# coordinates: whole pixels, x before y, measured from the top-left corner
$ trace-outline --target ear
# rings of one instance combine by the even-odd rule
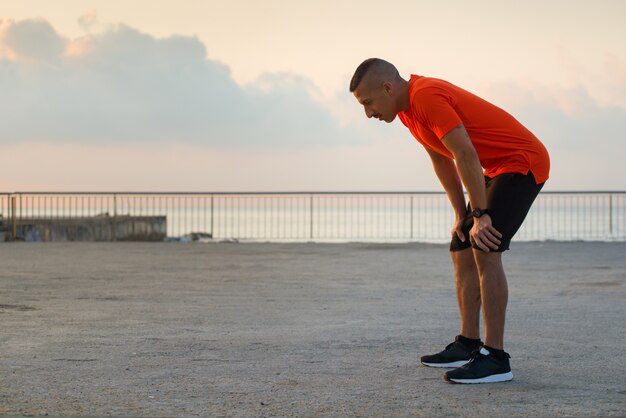
[[[387,81],[383,83],[383,88],[384,90],[388,95],[392,95],[393,91],[393,83]]]

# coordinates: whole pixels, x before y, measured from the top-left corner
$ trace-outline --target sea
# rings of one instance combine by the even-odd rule
[[[0,206],[0,220],[4,219],[5,224],[14,216],[19,219],[38,218],[49,219],[102,216],[165,216],[167,220],[167,235],[169,240],[178,240],[193,234],[211,237],[211,241],[344,242],[420,242],[441,243],[449,241],[454,220],[454,214],[445,194],[441,193],[346,193],[113,193],[21,194],[7,197]],[[626,241],[626,192],[541,192],[515,239],[522,241]]]

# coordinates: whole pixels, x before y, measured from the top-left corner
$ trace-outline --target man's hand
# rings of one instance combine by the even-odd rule
[[[462,242],[465,242],[466,238],[462,230],[465,221],[465,217],[461,217],[457,216],[454,224],[452,230],[451,229],[452,234],[456,234]]]
[[[481,250],[488,252],[491,250],[497,250],[501,242],[500,239],[503,235],[493,227],[491,219],[489,215],[485,214],[479,218],[474,218],[474,224],[470,232],[470,236]]]

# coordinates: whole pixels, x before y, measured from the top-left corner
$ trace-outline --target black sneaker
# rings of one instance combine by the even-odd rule
[[[437,354],[422,356],[420,360],[422,364],[431,367],[459,367],[469,362],[473,351],[480,347],[481,343],[474,347],[467,345],[460,341],[460,335],[458,335],[453,343],[448,344],[445,349]]]
[[[508,353],[504,353],[504,358],[498,359],[483,346],[480,349],[473,352],[470,362],[461,367],[444,373],[444,380],[453,383],[490,383],[510,381],[513,377],[510,366]]]

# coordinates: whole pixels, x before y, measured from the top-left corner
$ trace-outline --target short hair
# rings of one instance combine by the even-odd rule
[[[350,92],[354,92],[358,87],[362,81],[369,73],[374,71],[381,75],[391,76],[391,78],[396,79],[400,78],[399,72],[394,65],[380,58],[369,58],[362,62],[357,68],[350,82]]]

